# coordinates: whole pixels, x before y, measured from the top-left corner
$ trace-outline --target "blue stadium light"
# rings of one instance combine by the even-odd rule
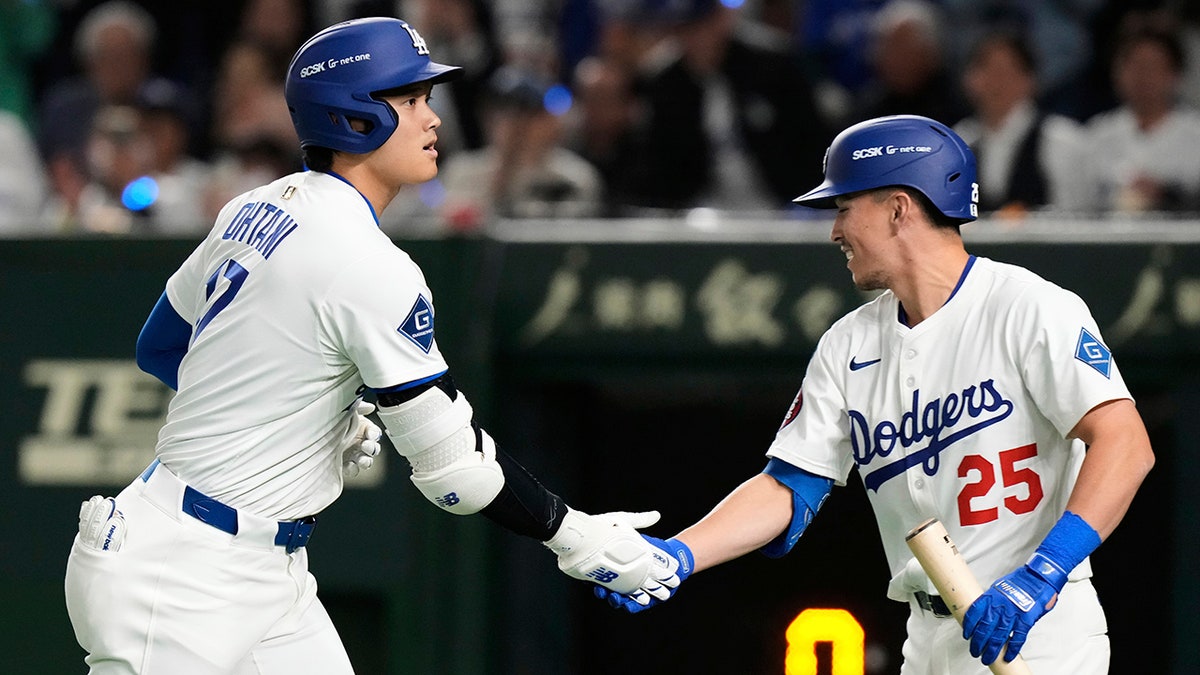
[[[738,9],[744,4],[744,0],[721,0],[721,4],[726,7],[732,9]]]
[[[442,206],[446,198],[446,191],[442,183],[439,179],[435,178],[419,185],[418,190],[418,195],[421,202],[427,207],[431,209],[437,209]]]
[[[569,90],[560,83],[549,88],[546,92],[543,98],[543,104],[545,109],[553,115],[560,116],[568,112],[572,105],[572,96]]]
[[[152,205],[157,199],[159,195],[159,187],[156,181],[149,176],[143,176],[131,181],[122,191],[121,202],[126,208],[132,211],[141,211]]]

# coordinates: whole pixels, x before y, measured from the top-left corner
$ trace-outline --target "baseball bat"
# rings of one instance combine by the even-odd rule
[[[931,518],[909,531],[906,537],[907,544],[927,574],[956,620],[961,626],[964,613],[984,591],[941,522],[936,518]],[[1033,675],[1019,654],[1011,663],[1003,661],[1004,649],[989,667],[994,675]]]

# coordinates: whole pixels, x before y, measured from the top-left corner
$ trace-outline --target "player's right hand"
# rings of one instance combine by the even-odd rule
[[[592,582],[604,588],[649,602],[650,598],[667,599],[680,582],[679,561],[638,533],[637,528],[646,527],[658,521],[660,515],[656,511],[636,513],[618,512],[593,515],[570,509],[555,535],[543,544],[558,555],[558,567],[571,578]]]
[[[1030,558],[1030,562],[998,580],[972,603],[963,616],[963,638],[970,640],[970,653],[985,665],[993,663],[1007,643],[1004,659],[1009,662],[1016,658],[1024,644],[1033,625],[1056,604],[1058,594],[1066,583],[1068,574],[1063,567],[1039,552]]]
[[[624,594],[599,586],[594,587],[594,595],[616,609],[622,609],[630,613],[637,613],[664,602],[677,592],[679,584],[668,589],[669,593],[668,598],[652,597],[645,593]],[[681,541],[674,539],[663,540],[643,535],[648,542],[661,549],[679,563],[676,571],[680,584],[689,577],[694,568],[694,557],[690,549]]]

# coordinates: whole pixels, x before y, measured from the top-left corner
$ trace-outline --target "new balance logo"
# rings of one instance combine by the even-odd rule
[[[852,371],[857,371],[880,362],[882,358],[879,358],[872,360],[860,362],[856,362],[854,357],[852,357],[849,363],[849,369]]]
[[[452,492],[436,499],[436,503],[444,508],[448,508],[458,504],[461,500],[456,493]]]
[[[591,571],[584,575],[599,583],[610,583],[619,577],[619,573],[601,567]]]

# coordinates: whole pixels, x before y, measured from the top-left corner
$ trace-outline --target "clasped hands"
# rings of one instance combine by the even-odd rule
[[[685,546],[672,547],[662,540],[640,534],[637,530],[658,522],[659,514],[655,511],[635,513],[616,512],[593,515],[570,509],[557,533],[544,544],[558,556],[558,566],[567,576],[596,584],[595,593],[613,606],[635,612],[666,600],[673,595],[681,582],[689,576],[693,568],[692,556]]]

